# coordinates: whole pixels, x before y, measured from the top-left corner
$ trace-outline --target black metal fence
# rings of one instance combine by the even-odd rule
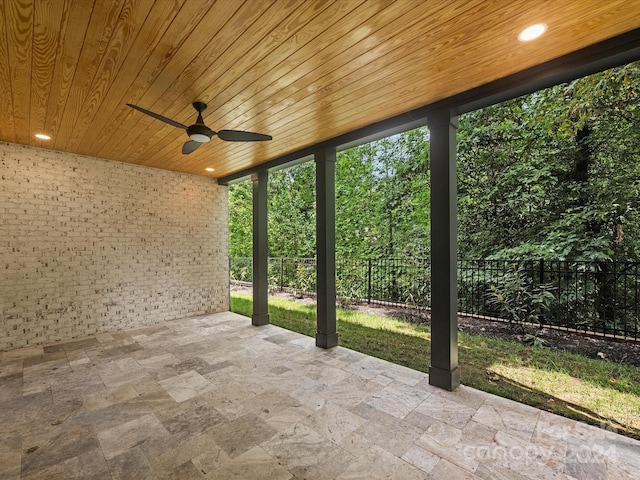
[[[491,287],[511,288],[509,284],[516,271],[520,281],[519,288],[530,293],[544,285],[555,295],[548,309],[539,319],[543,324],[566,327],[597,334],[639,339],[640,319],[639,295],[640,281],[640,262],[604,262],[541,260],[480,260],[458,260],[458,308],[461,313],[476,316],[502,317],[504,313],[491,299]],[[339,298],[389,304],[401,304],[418,308],[429,308],[431,293],[431,267],[429,258],[382,259],[338,259],[336,263],[336,290]],[[315,292],[315,258],[269,258],[269,283],[271,289],[289,288],[308,294]],[[252,282],[252,258],[232,258],[229,265],[232,280]]]

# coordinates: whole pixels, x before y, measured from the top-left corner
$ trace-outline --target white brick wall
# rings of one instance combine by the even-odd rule
[[[205,177],[183,174],[48,150],[0,142],[0,351],[75,337],[151,324],[194,315],[228,310],[228,189]]]

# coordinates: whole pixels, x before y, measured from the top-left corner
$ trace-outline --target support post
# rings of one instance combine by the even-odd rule
[[[338,345],[338,336],[336,326],[336,290],[335,279],[336,273],[335,250],[335,170],[336,152],[335,148],[326,148],[315,153],[316,171],[316,221],[317,277],[316,281],[317,291],[317,323],[316,346],[323,348],[331,348]]]
[[[264,170],[251,176],[253,187],[252,193],[253,203],[253,306],[252,325],[257,326],[269,324],[268,303],[268,243],[267,220],[267,194],[268,172]]]
[[[443,109],[430,115],[428,119],[430,134],[431,208],[431,247],[432,285],[431,363],[429,369],[429,384],[451,391],[460,385],[460,374],[458,362],[457,299],[457,201],[456,148],[457,116],[450,109]]]

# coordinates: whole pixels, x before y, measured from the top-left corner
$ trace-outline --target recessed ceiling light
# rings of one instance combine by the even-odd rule
[[[209,167],[205,169],[205,170],[209,172],[213,172],[214,170],[214,168]]]
[[[45,134],[35,134],[35,137],[42,140],[50,140],[51,138],[51,137]]]
[[[538,38],[547,31],[547,25],[543,23],[539,23],[530,26],[521,31],[517,38],[521,41],[525,42],[533,40]]]

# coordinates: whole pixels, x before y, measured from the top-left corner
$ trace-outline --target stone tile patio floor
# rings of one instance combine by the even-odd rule
[[[388,478],[399,479],[607,479],[640,478],[640,442],[463,386],[451,393],[429,386],[427,375],[340,347],[327,351],[315,347],[313,339],[274,326],[252,327],[249,319],[232,313],[220,313],[40,347],[31,347],[0,354],[0,478],[5,479],[368,479]]]

